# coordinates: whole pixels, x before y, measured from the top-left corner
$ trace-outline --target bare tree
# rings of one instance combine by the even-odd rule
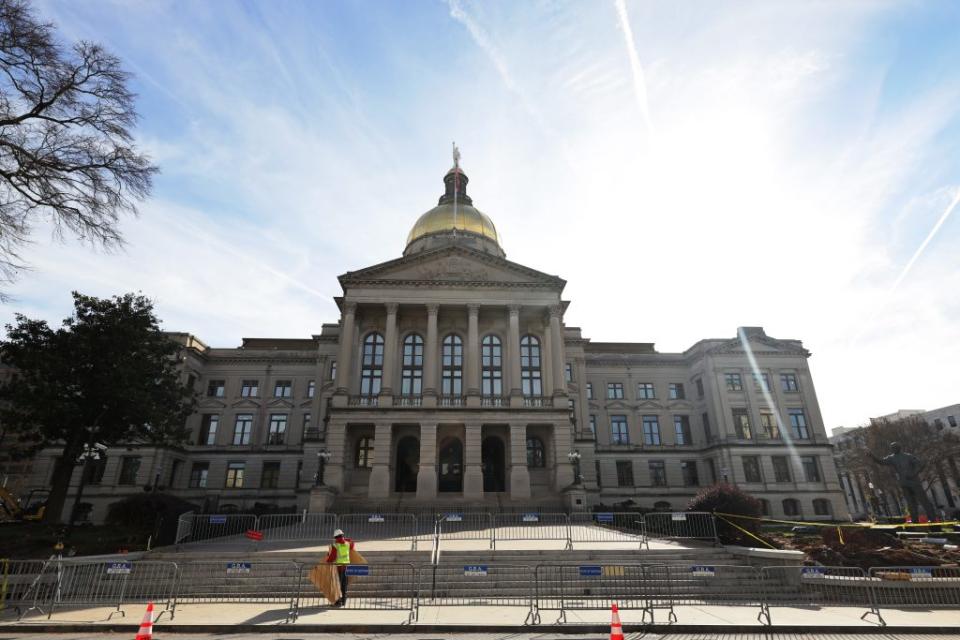
[[[39,22],[25,0],[0,0],[0,283],[11,283],[26,266],[21,252],[37,223],[49,220],[57,238],[62,238],[66,230],[95,245],[114,248],[123,242],[118,226],[120,213],[136,214],[136,204],[148,195],[156,168],[133,144],[131,130],[137,120],[134,95],[128,87],[129,74],[122,69],[119,59],[97,44],[82,41],[65,48],[58,41],[52,24]]]

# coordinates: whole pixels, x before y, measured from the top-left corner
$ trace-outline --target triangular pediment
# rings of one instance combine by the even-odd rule
[[[211,398],[204,398],[198,402],[198,408],[202,410],[221,410],[226,408],[227,404],[223,401]]]
[[[751,331],[744,334],[746,340],[752,352],[767,355],[776,355],[776,354],[809,356],[810,352],[803,347],[801,342],[797,340],[781,340],[767,336],[764,332]],[[747,351],[740,336],[724,342],[709,349],[710,354],[743,354]]]
[[[452,246],[403,257],[342,275],[339,279],[343,286],[354,284],[387,284],[396,285],[405,283],[416,286],[470,285],[495,286],[499,284],[507,286],[526,286],[561,290],[566,283],[563,279],[524,266],[490,254],[460,246]]]
[[[259,408],[260,404],[256,401],[248,399],[243,399],[233,403],[231,406],[236,409],[254,409]]]

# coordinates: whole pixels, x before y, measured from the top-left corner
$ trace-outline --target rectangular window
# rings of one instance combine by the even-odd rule
[[[948,415],[947,418],[948,422],[951,427],[957,427],[958,423],[956,417],[952,415]]]
[[[205,462],[196,462],[192,465],[189,483],[189,488],[206,488],[207,486],[209,469],[209,463]]]
[[[263,463],[261,479],[261,488],[266,489],[274,489],[278,488],[280,469],[281,462],[277,461],[269,461]]]
[[[688,460],[680,462],[683,478],[684,486],[699,486],[699,478],[697,464],[696,460]]]
[[[798,392],[799,388],[796,375],[792,373],[782,373],[780,376],[782,392]]]
[[[207,397],[224,397],[225,393],[225,380],[211,380],[208,382],[207,393]]]
[[[624,395],[622,383],[607,383],[607,399],[623,399]]]
[[[569,363],[565,363],[565,378],[566,382],[572,382],[573,378],[572,371],[572,365]]]
[[[727,373],[724,374],[726,389],[729,391],[741,391],[743,390],[741,374],[737,373]]]
[[[805,478],[807,482],[820,482],[821,478],[818,464],[816,456],[801,456],[801,461],[804,472]]]
[[[765,437],[773,439],[780,439],[781,437],[779,427],[777,423],[776,416],[770,412],[760,412],[761,428]]]
[[[754,385],[756,389],[766,392],[770,392],[769,374],[765,373],[758,374],[754,373],[753,374]]]
[[[643,400],[644,399],[655,399],[656,397],[655,388],[653,383],[637,383],[637,399]]]
[[[746,409],[742,408],[736,408],[732,410],[732,415],[736,436],[741,439],[752,439],[752,432],[748,413]]]
[[[681,383],[669,383],[669,399],[685,399],[685,394],[684,385]]]
[[[337,366],[337,362],[335,360],[331,362],[330,369],[330,380],[333,381],[336,379]]]
[[[617,461],[616,463],[618,486],[621,487],[634,487],[633,467],[631,461]]]
[[[292,395],[292,381],[288,380],[279,380],[275,382],[274,397],[279,398],[290,398]]]
[[[611,444],[629,444],[629,435],[626,415],[611,415]]]
[[[311,424],[311,414],[306,412],[303,416],[303,432],[305,433],[310,428]]]
[[[797,439],[809,439],[809,433],[806,419],[804,411],[801,409],[789,409],[788,412],[791,428],[792,435]]]
[[[285,434],[287,427],[287,414],[271,414],[270,418],[268,438],[267,444],[276,445],[284,444],[285,439]]]
[[[708,458],[706,461],[708,472],[710,476],[711,483],[716,484],[717,482],[717,475],[716,466],[715,462],[713,458]]]
[[[309,380],[307,387],[307,397],[312,398],[315,396],[316,384],[315,380]]]
[[[233,445],[249,445],[252,431],[253,418],[253,414],[237,414],[235,422],[235,428],[233,440]]]
[[[704,412],[701,417],[705,440],[707,443],[712,442],[713,439],[712,436],[708,413]]]
[[[214,445],[216,441],[216,437],[219,424],[219,415],[213,414],[205,414],[202,416],[201,427],[198,442],[199,445]]]
[[[226,488],[242,488],[243,484],[245,469],[245,462],[229,462],[227,468],[226,482],[225,484]]]
[[[85,466],[86,479],[86,483],[93,485],[100,485],[102,482],[106,467],[107,459],[105,455],[101,454],[99,458],[90,461],[89,466]]]
[[[121,461],[121,467],[118,480],[118,485],[135,485],[137,482],[137,477],[141,464],[141,456],[124,456]]]
[[[759,460],[756,456],[745,456],[743,459],[743,466],[746,482],[754,483],[758,483],[762,482],[761,470]]]
[[[661,440],[659,422],[657,416],[644,416],[642,417],[644,444],[646,445],[657,446],[661,445]]]
[[[698,397],[703,399],[704,395],[704,386],[701,378],[697,378],[695,381],[695,385],[697,390]]]
[[[655,487],[667,487],[667,479],[664,460],[652,460],[648,462],[648,466],[650,475],[651,485]]]
[[[685,415],[678,415],[674,417],[676,444],[679,445],[693,445],[690,425],[689,416]]]
[[[594,398],[593,394],[593,390],[592,383],[588,382],[586,386],[587,399],[590,400]]]
[[[787,483],[791,482],[791,476],[788,457],[782,456],[773,456],[771,459],[773,464],[775,480],[778,483]]]
[[[259,394],[259,385],[258,380],[243,380],[241,388],[241,397],[257,397]]]
[[[596,416],[592,414],[589,417],[589,428],[591,433],[595,436],[596,432]]]

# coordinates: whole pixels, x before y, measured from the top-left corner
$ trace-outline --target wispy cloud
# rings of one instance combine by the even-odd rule
[[[648,134],[653,134],[653,126],[651,118],[645,76],[636,47],[625,0],[614,0],[619,23],[624,39],[633,79],[633,91],[641,117]]]

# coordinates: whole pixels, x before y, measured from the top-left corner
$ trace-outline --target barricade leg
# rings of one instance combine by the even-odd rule
[[[122,606],[123,598],[125,594],[126,590],[126,586],[129,579],[129,574],[126,574],[121,582],[121,585],[117,600],[116,610],[110,613],[107,619],[110,620],[115,613],[120,613],[121,617],[125,617],[125,611],[122,610]]]
[[[770,627],[772,624],[770,612],[769,603],[765,602],[761,602],[760,611],[758,614],[757,618],[760,623]]]

